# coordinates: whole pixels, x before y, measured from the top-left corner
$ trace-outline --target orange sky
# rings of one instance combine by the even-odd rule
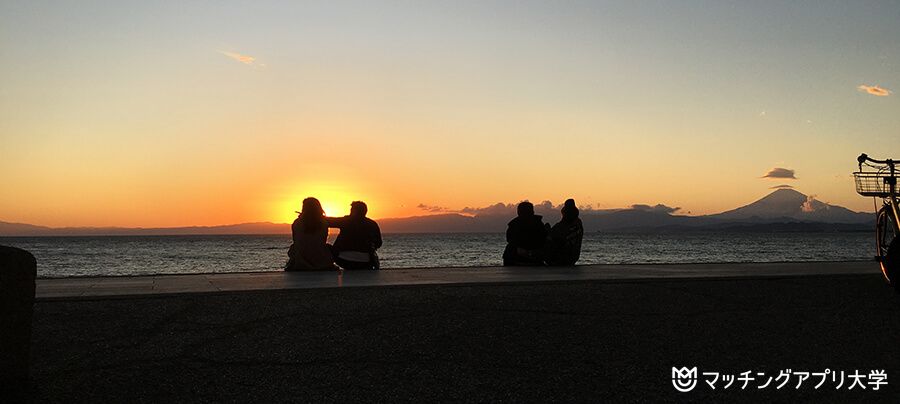
[[[864,9],[837,2],[801,9],[796,5],[636,4],[629,2],[563,6],[544,4],[504,4],[376,3],[230,4],[219,7],[125,2],[104,5],[20,3],[0,4],[0,123],[1,221],[57,226],[180,226],[292,220],[304,196],[318,196],[330,215],[345,214],[352,200],[365,200],[373,218],[425,215],[419,204],[458,209],[529,200],[561,202],[568,197],[596,208],[616,208],[638,203],[678,206],[684,214],[714,213],[752,202],[783,182],[827,202],[859,210],[871,210],[871,200],[856,196],[850,175],[860,151],[881,158],[900,150],[900,105],[893,91],[900,87],[900,29],[891,16],[899,15],[897,5]],[[797,179],[775,180],[759,178],[775,167],[795,170]]]

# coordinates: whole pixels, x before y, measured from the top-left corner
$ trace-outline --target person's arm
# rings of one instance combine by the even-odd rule
[[[326,223],[329,228],[341,228],[345,226],[348,220],[349,216],[342,217],[325,217]]]
[[[382,246],[383,242],[382,237],[379,226],[378,225],[375,221],[372,221],[373,241],[373,246],[376,250]]]

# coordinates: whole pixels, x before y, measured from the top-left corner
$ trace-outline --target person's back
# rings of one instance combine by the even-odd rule
[[[551,265],[568,266],[573,265],[578,261],[580,254],[582,240],[584,232],[582,222],[578,217],[578,210],[573,199],[569,199],[565,203],[561,211],[562,215],[562,219],[551,228],[547,256],[547,263]]]
[[[320,270],[334,269],[333,258],[326,242],[328,229],[321,206],[316,198],[306,198],[303,203],[303,210],[292,225],[292,244],[288,252],[289,260],[285,268],[286,271]]]
[[[379,265],[376,250],[382,246],[382,238],[380,229],[376,222],[366,217],[367,209],[365,203],[357,201],[351,204],[351,215],[338,218],[328,218],[328,227],[338,227],[340,231],[333,245],[335,261],[344,269],[379,269]]]
[[[546,225],[542,221],[542,216],[538,215],[533,215],[526,217],[517,217],[513,219],[508,223],[507,236],[507,242],[517,247],[532,250],[541,248],[545,241],[547,233]]]
[[[533,205],[529,202],[521,202],[517,208],[518,216],[509,222],[506,237],[508,243],[503,255],[504,265],[541,265],[543,261],[542,249],[546,241],[548,231],[547,226],[542,221],[542,216],[534,214]]]

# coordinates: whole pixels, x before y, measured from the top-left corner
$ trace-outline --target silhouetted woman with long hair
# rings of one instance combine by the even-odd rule
[[[328,270],[335,269],[331,252],[327,244],[328,227],[323,210],[319,201],[315,198],[310,197],[303,200],[302,209],[297,218],[292,225],[292,235],[293,243],[288,252],[289,260],[285,268],[286,271],[321,270]]]

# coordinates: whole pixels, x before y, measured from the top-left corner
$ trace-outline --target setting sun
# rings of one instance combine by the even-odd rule
[[[336,192],[327,192],[320,189],[311,189],[308,191],[305,190],[300,192],[279,204],[276,212],[273,212],[272,216],[276,221],[290,223],[296,218],[301,209],[303,199],[311,196],[317,198],[320,202],[324,211],[327,216],[342,216],[349,213],[349,204],[353,200],[343,194]]]
[[[362,200],[366,202],[371,213],[373,202],[366,195],[354,191],[343,183],[330,182],[300,184],[290,187],[291,191],[286,192],[286,197],[275,204],[274,211],[270,214],[272,221],[290,223],[297,217],[297,213],[301,210],[303,198],[314,197],[319,200],[327,216],[343,216],[349,214],[351,201]]]

